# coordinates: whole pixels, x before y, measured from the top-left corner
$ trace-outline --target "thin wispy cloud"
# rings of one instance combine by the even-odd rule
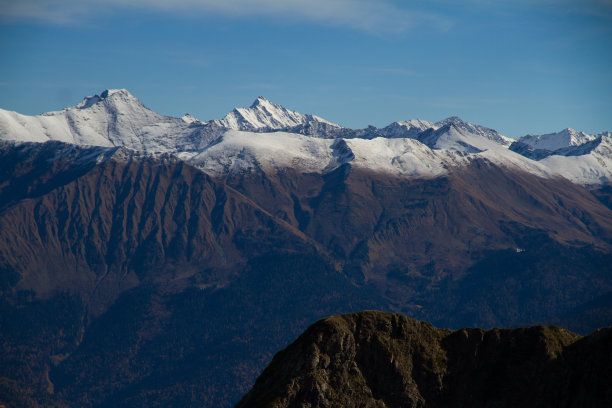
[[[152,12],[162,12],[177,16],[187,16],[194,17],[215,15],[229,17],[247,18],[251,17],[276,18],[305,21],[372,32],[403,32],[415,27],[424,25],[443,30],[450,28],[450,20],[438,14],[399,6],[388,0],[227,0],[176,0],[170,2],[166,0],[134,0],[127,2],[120,0],[0,0],[0,16],[4,18],[33,19],[58,24],[68,24],[80,22],[101,14],[137,9]]]
[[[510,4],[515,3],[529,4],[533,5],[542,4],[552,4],[560,6],[574,5],[575,6],[600,5],[601,6],[612,7],[612,0],[459,0],[465,3],[478,3],[494,5],[506,3]],[[449,3],[453,0],[434,0],[440,3],[446,2]]]
[[[20,1],[12,0],[0,0],[0,17],[4,20],[19,19],[44,21],[56,24],[67,24],[75,22],[98,11],[101,2],[94,0],[85,0],[81,1],[67,0],[24,0]]]
[[[575,14],[577,15],[584,14],[606,18],[612,18],[612,0],[459,0],[466,4],[470,4],[485,8],[510,7],[517,9],[521,9],[533,7],[547,7],[552,12],[556,13]],[[432,0],[440,4],[457,4],[457,0]]]

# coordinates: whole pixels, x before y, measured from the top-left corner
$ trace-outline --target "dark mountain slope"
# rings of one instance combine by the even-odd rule
[[[255,200],[263,208],[295,226],[320,244],[337,263],[344,273],[358,284],[371,283],[399,311],[454,327],[470,324],[490,327],[549,322],[583,303],[592,301],[612,289],[612,212],[583,187],[561,179],[544,179],[479,160],[444,177],[432,179],[400,179],[353,169],[347,165],[323,176],[289,171],[228,176],[225,182]],[[612,322],[605,320],[585,331]],[[492,306],[505,301],[505,307]]]
[[[32,290],[41,298],[62,290],[77,292],[85,297],[92,313],[101,313],[122,291],[146,282],[158,282],[180,288],[189,285],[188,278],[205,268],[218,270],[212,281],[200,283],[214,285],[226,282],[234,266],[272,249],[282,250],[311,251],[315,246],[299,230],[269,214],[248,198],[215,181],[200,171],[184,163],[167,157],[153,158],[116,154],[96,164],[96,156],[84,162],[73,157],[53,160],[54,165],[49,168],[47,154],[39,153],[40,159],[24,162],[19,169],[19,177],[13,178],[5,171],[6,177],[1,183],[0,196],[4,197],[5,207],[0,213],[0,265],[21,278],[8,294],[23,290]],[[8,166],[19,159],[22,153],[18,148],[5,151],[0,161]],[[89,149],[72,147],[85,156]],[[41,150],[50,149],[46,145],[40,145]]]
[[[612,329],[602,329],[584,338],[555,326],[539,326],[526,329],[500,330],[463,329],[452,332],[396,314],[376,312],[362,312],[356,314],[330,317],[316,323],[286,349],[277,354],[250,391],[236,407],[436,407],[560,407],[608,407],[612,402],[609,380],[612,371]]]
[[[466,325],[496,326],[559,322],[586,332],[610,323],[610,305],[606,298],[612,291],[611,251],[612,211],[585,189],[559,179],[542,179],[479,160],[442,178],[405,180],[357,170],[347,165],[325,175],[287,170],[275,172],[233,173],[225,179],[214,178],[167,155],[140,155],[121,149],[75,147],[59,143],[3,145],[0,154],[0,403],[20,406],[231,406],[273,355],[312,322],[324,316],[372,308],[399,311],[454,328]]]
[[[367,269],[396,262],[416,261],[419,267],[434,260],[440,264],[439,271],[472,263],[464,254],[484,249],[505,249],[517,246],[517,242],[524,233],[510,227],[515,224],[524,230],[546,230],[552,239],[566,245],[591,245],[607,251],[612,245],[612,212],[584,188],[560,178],[546,179],[495,165],[485,160],[476,160],[471,165],[453,170],[447,176],[431,179],[404,179],[358,169],[345,165],[325,175],[299,173],[286,168],[275,173],[231,174],[223,181],[255,200],[264,209],[297,227],[329,250],[334,257],[342,261],[354,260],[356,251],[366,252],[372,262]]]

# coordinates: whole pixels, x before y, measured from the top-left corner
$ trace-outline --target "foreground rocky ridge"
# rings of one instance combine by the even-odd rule
[[[425,407],[608,407],[612,402],[612,389],[608,386],[612,373],[612,328],[600,329],[585,338],[556,326],[539,326],[517,329],[463,329],[455,331],[443,329],[397,314],[367,311],[354,314],[329,317],[314,324],[291,345],[277,354],[257,380],[252,390],[237,404],[235,408],[264,407],[275,408],[304,407]]]

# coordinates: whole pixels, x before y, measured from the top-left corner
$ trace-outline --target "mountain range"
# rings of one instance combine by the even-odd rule
[[[189,115],[176,119],[152,112],[126,90],[108,90],[61,111],[31,117],[0,109],[0,402],[10,406],[231,406],[245,393],[272,356],[316,320],[329,315],[371,309],[394,311],[450,328],[558,324],[583,334],[612,323],[612,154],[610,133],[590,135],[568,129],[555,134],[510,139],[490,129],[452,117],[435,123],[414,119],[379,128],[349,129],[315,116],[294,112],[260,97],[248,108],[236,108],[221,120],[201,121]]]
[[[546,135],[527,135],[514,141],[491,129],[465,122],[455,116],[435,123],[417,119],[393,123],[383,128],[348,129],[313,115],[304,115],[258,97],[250,108],[236,108],[222,119],[202,122],[189,115],[179,118],[166,117],[151,111],[126,90],[107,90],[98,95],[85,98],[82,103],[58,112],[51,112],[32,117],[0,109],[0,134],[3,140],[35,142],[56,141],[86,146],[123,147],[139,152],[152,154],[169,153],[207,172],[222,174],[232,171],[246,171],[258,166],[268,171],[289,167],[301,171],[327,173],[347,162],[356,167],[404,177],[429,177],[441,175],[447,167],[465,166],[475,159],[480,158],[549,178],[561,176],[584,185],[606,183],[612,176],[612,135],[609,131],[594,136],[570,129]]]

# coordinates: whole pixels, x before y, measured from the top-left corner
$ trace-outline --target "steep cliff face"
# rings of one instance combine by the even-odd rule
[[[612,392],[609,387],[609,379],[612,374],[612,329],[602,329],[584,338],[566,330],[552,326],[539,326],[523,329],[463,329],[455,331],[443,329],[397,314],[368,311],[349,315],[335,316],[317,322],[286,349],[278,353],[257,380],[252,390],[237,404],[236,408],[257,407],[476,407],[584,407],[605,407],[612,403]]]

